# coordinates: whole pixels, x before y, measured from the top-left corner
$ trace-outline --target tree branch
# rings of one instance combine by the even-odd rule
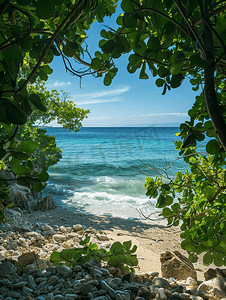
[[[83,0],[80,0],[79,2],[74,8],[68,15],[61,23],[49,41],[40,58],[38,62],[30,74],[27,79],[23,84],[17,91],[16,94],[19,94],[28,83],[33,77],[36,73],[41,64],[45,57],[51,45],[52,45],[61,29],[62,29],[69,19],[73,16],[83,3]],[[83,12],[82,10],[77,16],[76,18],[78,19],[81,15]]]

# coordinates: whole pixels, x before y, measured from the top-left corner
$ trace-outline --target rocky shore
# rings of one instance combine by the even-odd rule
[[[12,300],[17,299],[29,300],[33,299],[42,300],[70,300],[74,299],[95,300],[149,300],[153,299],[168,300],[216,300],[225,298],[226,288],[225,270],[211,269],[204,273],[205,280],[197,280],[197,273],[194,267],[180,252],[166,251],[161,254],[161,274],[153,270],[147,271],[137,269],[135,274],[126,270],[122,271],[116,268],[101,265],[99,261],[93,260],[82,266],[75,266],[72,270],[64,265],[55,267],[50,262],[49,258],[52,252],[79,246],[79,242],[88,236],[92,237],[90,242],[98,244],[100,248],[109,249],[114,240],[105,233],[87,225],[92,221],[85,219],[83,223],[71,223],[69,215],[64,217],[69,224],[53,224],[53,219],[49,222],[42,222],[36,213],[28,222],[29,215],[20,210],[7,209],[6,216],[15,219],[0,230],[0,299]],[[140,230],[136,223],[137,227],[133,227],[134,233]],[[51,213],[46,212],[46,216],[50,219]]]

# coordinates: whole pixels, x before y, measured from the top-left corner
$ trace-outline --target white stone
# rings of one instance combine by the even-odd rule
[[[56,234],[51,237],[56,241],[57,241],[61,242],[66,241],[66,236],[64,235],[58,234]]]
[[[0,251],[0,261],[4,261],[7,253],[7,250],[4,250]]]
[[[209,293],[210,294],[216,299],[219,300],[223,298],[225,298],[225,293],[222,291],[216,288],[214,288],[210,290]]]
[[[73,225],[73,231],[77,232],[76,231],[84,230],[84,227],[80,224],[75,224],[77,225]]]
[[[190,277],[188,277],[186,281],[186,285],[187,284],[190,286],[197,286],[197,282],[194,278]]]
[[[60,226],[59,229],[61,232],[66,233],[67,233],[67,229],[63,226]]]
[[[167,297],[164,292],[164,288],[159,288],[158,290],[159,298],[162,300],[163,300],[167,299]]]

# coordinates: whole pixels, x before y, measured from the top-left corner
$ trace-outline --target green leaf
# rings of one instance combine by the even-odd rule
[[[163,78],[167,76],[169,74],[169,70],[166,68],[162,66],[160,66],[158,70],[158,75]]]
[[[54,16],[55,10],[55,6],[53,1],[51,0],[38,0],[37,3],[36,12],[37,16],[41,19],[48,19]]]
[[[221,267],[224,263],[223,258],[225,257],[223,256],[225,255],[221,254],[214,253],[213,255],[214,265],[219,266],[217,267]]]
[[[20,165],[15,165],[11,167],[11,170],[18,175],[23,175],[30,174],[30,169],[24,166]]]
[[[17,2],[19,5],[24,6],[29,5],[31,1],[29,0],[17,0]]]
[[[184,76],[180,73],[176,75],[172,75],[171,79],[170,84],[172,88],[176,88],[180,86],[184,78]]]
[[[80,245],[84,245],[88,244],[90,240],[90,236],[86,237],[84,241],[80,241],[79,243]]]
[[[125,263],[130,266],[137,266],[138,264],[138,260],[136,256],[137,255],[133,255],[129,254],[126,256],[126,260]]]
[[[47,109],[42,103],[40,97],[36,94],[32,94],[29,96],[29,100],[34,106],[35,104],[35,107],[41,111],[46,112],[47,110]]]
[[[175,66],[183,64],[185,58],[184,54],[180,51],[175,51],[173,55],[170,57],[170,61],[173,66]]]
[[[207,185],[206,185],[203,190],[203,192],[205,196],[207,199],[207,200],[211,200],[214,196],[216,194],[216,190],[213,186]]]
[[[148,41],[147,44],[148,48],[152,50],[154,49],[158,49],[162,47],[161,46],[160,42],[158,38],[154,36],[151,36]]]
[[[13,124],[17,125],[21,125],[25,124],[27,120],[27,116],[26,115],[19,107],[15,105],[9,100],[5,98],[3,98],[1,99],[0,108],[3,107],[8,121]]]
[[[129,28],[135,28],[137,25],[137,20],[134,14],[131,15],[131,13],[125,13],[123,16],[123,23],[124,27]]]
[[[23,57],[20,49],[18,45],[11,45],[11,46],[7,48],[2,51],[3,57],[3,64],[4,62],[7,66],[7,68],[11,75],[14,80],[16,80],[19,70],[20,67],[23,63]]]
[[[132,12],[134,11],[133,2],[132,4],[131,0],[122,0],[121,5],[122,10],[127,13]]]
[[[196,252],[196,249],[194,245],[191,241],[187,240],[183,240],[185,241],[182,241],[181,246],[182,249],[192,252]]]
[[[210,265],[213,261],[213,257],[211,253],[209,252],[207,252],[203,257],[203,261],[204,265]]]
[[[127,242],[123,242],[123,245],[124,251],[129,251],[129,249],[130,249],[132,244],[131,241],[125,241]]]
[[[219,153],[219,149],[221,145],[220,144],[217,140],[213,139],[215,140],[211,140],[207,143],[206,147],[206,151],[210,154],[217,154]]]
[[[108,39],[108,34],[106,30],[104,29],[102,29],[100,33],[101,37],[106,38],[104,39]]]
[[[102,51],[105,53],[111,53],[113,51],[115,44],[116,43],[112,40],[107,41],[105,44],[104,43],[101,47]]]
[[[55,251],[54,250],[50,256],[50,261],[53,265],[58,266],[59,264],[62,260],[60,257],[60,253]]]
[[[167,217],[172,216],[172,214],[174,214],[167,206],[166,208],[164,208],[162,213],[164,217],[165,218],[169,218]]]
[[[199,53],[195,54],[190,57],[191,64],[198,67],[202,68],[206,68],[207,66],[206,62],[201,58]]]
[[[60,257],[67,261],[73,261],[74,258],[77,253],[77,250],[75,249],[65,249],[67,250],[62,250],[60,253]]]
[[[33,141],[29,140],[31,141],[25,141],[20,144],[17,148],[17,150],[21,152],[25,152],[29,155],[35,151],[38,145]]]
[[[120,242],[116,242],[114,243],[113,243],[110,249],[110,252],[115,255],[121,254],[123,253],[122,250],[123,247],[121,243]]]
[[[12,156],[13,156],[19,160],[27,160],[28,159],[28,155],[26,153],[22,152],[11,152]]]
[[[109,261],[109,265],[117,267],[121,265],[121,259],[120,261],[119,257],[115,256],[111,256],[113,257],[110,257]]]
[[[49,178],[49,176],[47,172],[43,170],[43,171],[40,172],[37,176],[42,182],[46,182]]]
[[[166,80],[160,78],[155,81],[157,82],[155,82],[158,87],[162,87],[164,85],[165,81]]]
[[[42,185],[44,184],[41,183],[37,184],[33,184],[32,187],[33,191],[38,193],[39,192],[45,188],[46,184]]]
[[[144,62],[139,76],[139,79],[149,79],[148,75],[145,73],[146,66],[146,62]]]
[[[97,58],[93,58],[91,64],[91,68],[95,70],[100,69],[101,61],[101,60]]]
[[[62,49],[64,54],[69,57],[73,57],[74,53],[75,55],[75,50],[73,49],[69,43],[66,43],[63,48],[64,49]]]
[[[112,80],[111,75],[108,73],[106,73],[104,79],[104,85],[109,86],[111,84]]]

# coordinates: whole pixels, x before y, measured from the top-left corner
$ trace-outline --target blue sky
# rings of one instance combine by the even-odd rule
[[[125,55],[114,61],[119,70],[111,85],[107,87],[103,85],[103,78],[94,78],[92,75],[84,76],[82,80],[82,88],[80,88],[80,81],[78,77],[70,75],[65,69],[61,57],[55,57],[51,65],[53,72],[50,76],[47,82],[47,88],[52,89],[63,90],[68,92],[78,107],[91,110],[87,118],[83,123],[84,127],[94,127],[141,126],[163,126],[169,123],[181,123],[188,119],[187,112],[191,107],[198,92],[192,91],[191,86],[188,80],[184,80],[182,86],[167,92],[166,95],[162,96],[162,88],[158,88],[155,84],[157,77],[153,78],[149,72],[149,79],[145,80],[139,79],[139,71],[133,74],[127,73],[128,55]],[[105,18],[104,24],[94,23],[88,33],[89,37],[87,40],[88,48],[91,54],[99,50],[98,42],[101,38],[99,32],[107,25],[117,28],[114,24],[114,18]],[[74,66],[79,66],[75,62]],[[51,124],[55,126],[56,122]]]

